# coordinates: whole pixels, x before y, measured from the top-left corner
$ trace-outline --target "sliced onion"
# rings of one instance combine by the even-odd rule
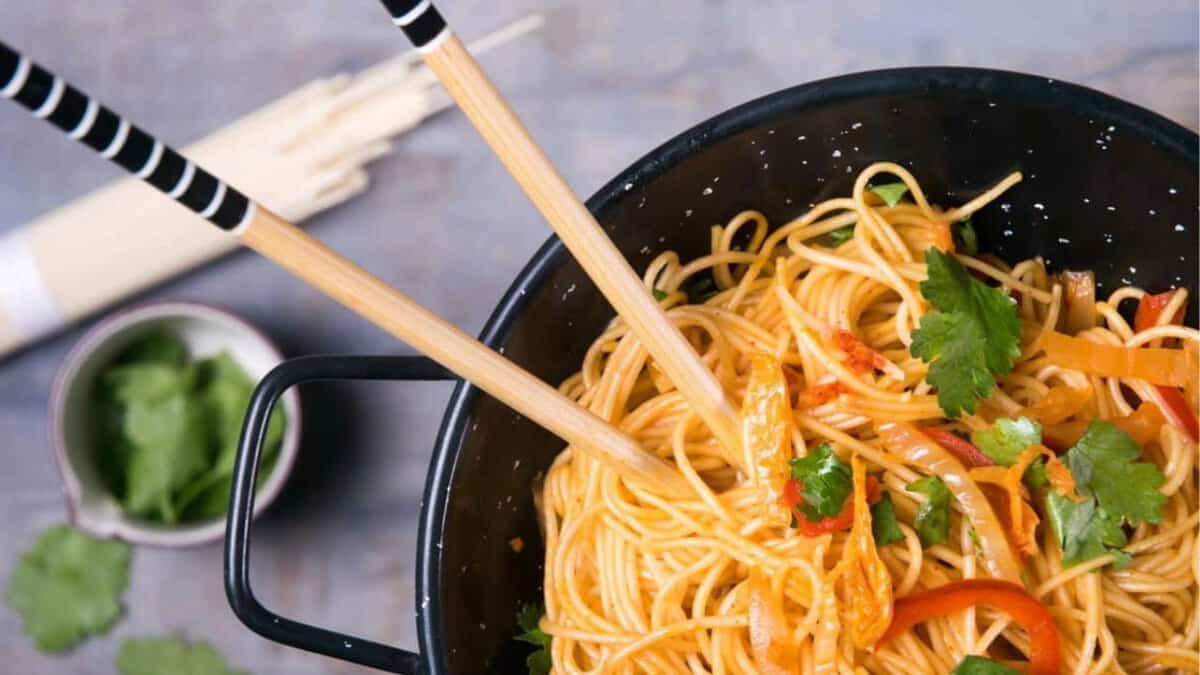
[[[1060,276],[1064,289],[1063,295],[1065,310],[1062,327],[1067,334],[1073,335],[1096,326],[1097,320],[1097,313],[1095,309],[1096,299],[1095,292],[1096,288],[1094,274],[1090,271],[1063,271]]]
[[[749,634],[754,660],[759,672],[765,675],[793,675],[799,662],[798,651],[791,638],[780,599],[773,597],[770,578],[760,568],[752,567],[748,578],[749,602],[748,614],[749,624]]]
[[[983,550],[985,566],[993,577],[1021,584],[1021,568],[999,520],[981,489],[969,476],[967,470],[960,461],[914,426],[903,422],[892,422],[879,426],[878,433],[885,446],[907,462],[941,478],[953,495],[977,534]]]

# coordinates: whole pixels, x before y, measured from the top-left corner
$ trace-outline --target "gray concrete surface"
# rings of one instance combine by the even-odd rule
[[[816,3],[794,1],[578,0],[440,0],[444,12],[465,36],[479,35],[535,9],[548,19],[541,34],[488,56],[485,66],[576,189],[586,195],[644,151],[697,121],[754,96],[807,80],[861,69],[920,64],[980,65],[1030,71],[1095,87],[1156,110],[1194,129],[1198,126],[1197,3],[1193,0],[1136,3],[1117,0],[889,3],[869,0]],[[405,46],[374,0],[84,0],[0,0],[0,35],[173,142],[189,140],[315,77],[372,64]],[[410,648],[416,645],[412,581],[418,500],[429,451],[449,388],[443,385],[377,385],[307,390],[305,458],[278,507],[261,522],[255,574],[267,602],[294,616]],[[311,232],[470,332],[478,331],[500,292],[549,231],[460,115],[450,111],[399,141],[394,154],[374,164],[371,192],[312,221]],[[242,628],[227,608],[220,583],[220,546],[185,551],[137,550],[125,618],[112,632],[58,658],[34,651],[13,612],[0,608],[0,671],[25,675],[113,673],[112,658],[122,637],[177,631],[214,642],[240,667],[255,673],[352,673],[366,670],[269,643]],[[0,579],[38,530],[65,517],[44,431],[50,379],[77,331],[38,346],[0,364]],[[400,353],[406,347],[252,255],[241,252],[149,295],[220,302],[260,324],[294,355],[321,352]],[[13,106],[0,108],[0,231],[116,177],[118,173]]]

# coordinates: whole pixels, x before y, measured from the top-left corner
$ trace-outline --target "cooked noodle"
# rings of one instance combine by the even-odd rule
[[[722,449],[618,319],[591,346],[578,373],[563,383],[561,390],[677,466],[696,492],[687,500],[665,500],[568,447],[555,460],[537,494],[546,543],[544,630],[553,636],[551,655],[555,673],[759,673],[751,643],[748,586],[753,572],[766,574],[771,602],[781,609],[803,673],[945,673],[969,653],[1016,661],[1029,649],[1029,636],[1002,612],[986,606],[928,621],[877,651],[857,649],[838,620],[833,575],[849,532],[810,537],[761,517],[744,458]],[[952,222],[971,216],[1021,179],[1017,173],[962,207],[945,212],[929,204],[910,172],[893,163],[869,166],[858,178],[851,197],[828,200],[772,232],[764,215],[748,210],[712,230],[712,253],[684,264],[674,252],[663,252],[646,268],[645,284],[666,294],[662,304],[737,403],[746,391],[750,354],[772,353],[793,372],[793,392],[836,378],[843,388],[833,400],[795,412],[794,454],[829,440],[844,457],[860,456],[896,505],[904,541],[879,548],[897,598],[964,578],[988,576],[965,518],[956,511],[947,542],[924,549],[910,523],[921,498],[904,487],[927,472],[887,451],[876,436],[876,424],[901,420],[963,432],[980,429],[1037,402],[1057,383],[1091,390],[1100,419],[1128,414],[1152,395],[1145,381],[1104,378],[1051,366],[1038,348],[1044,331],[1054,328],[1063,309],[1063,290],[1037,257],[1008,267],[989,257],[958,256],[966,268],[1016,292],[1023,331],[1016,367],[974,414],[947,420],[925,378],[927,365],[907,350],[922,316],[930,310],[918,287],[926,272],[922,256]],[[1159,525],[1141,524],[1130,535],[1131,564],[1118,572],[1109,554],[1065,569],[1059,545],[1044,521],[1037,530],[1037,552],[1025,564],[1025,586],[1053,613],[1062,640],[1063,673],[1198,671],[1197,448],[1169,423],[1143,451],[1166,475],[1161,491],[1169,497]],[[1115,345],[1139,346],[1167,339],[1200,340],[1195,329],[1162,325],[1137,334],[1116,309],[1145,295],[1143,290],[1126,286],[1097,301],[1098,324],[1078,336]],[[891,362],[883,371],[858,374],[847,369],[839,352],[818,337],[822,325],[848,330]],[[904,181],[913,200],[885,206],[867,189],[882,173]],[[711,271],[718,293],[701,304],[688,304],[681,287]],[[825,234],[854,224],[854,238],[834,248],[816,244]],[[1181,291],[1166,317],[1187,298]]]

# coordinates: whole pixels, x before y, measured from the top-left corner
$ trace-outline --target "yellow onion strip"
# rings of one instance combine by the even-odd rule
[[[1020,564],[1009,543],[1002,526],[986,497],[960,461],[912,425],[904,422],[890,422],[880,426],[877,431],[885,447],[908,463],[941,478],[956,499],[959,506],[977,533],[983,550],[985,566],[991,576],[1018,584],[1022,584]]]

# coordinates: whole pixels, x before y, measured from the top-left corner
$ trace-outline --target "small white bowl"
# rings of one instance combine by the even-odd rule
[[[93,462],[96,455],[89,432],[92,388],[97,374],[134,340],[154,330],[166,329],[182,338],[192,358],[203,358],[226,350],[255,382],[283,360],[281,352],[264,334],[241,319],[215,307],[189,302],[151,303],[116,313],[91,329],[69,353],[56,376],[50,400],[50,438],[63,482],[70,521],[80,530],[98,537],[113,537],[133,543],[169,547],[198,545],[222,539],[225,531],[225,516],[202,521],[169,525],[127,515],[104,485]],[[278,458],[269,476],[256,493],[254,516],[269,506],[279,494],[295,463],[301,430],[299,397],[294,387],[280,398],[288,420]]]

